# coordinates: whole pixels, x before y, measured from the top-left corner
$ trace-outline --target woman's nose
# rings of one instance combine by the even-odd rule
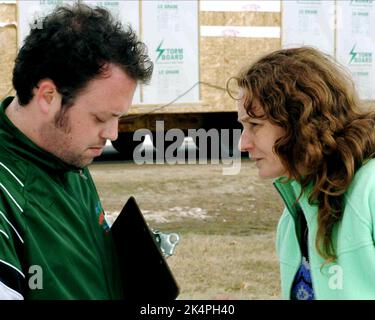
[[[245,130],[244,130],[241,135],[239,142],[239,150],[242,152],[250,152],[253,148],[254,146],[253,141],[250,134]]]

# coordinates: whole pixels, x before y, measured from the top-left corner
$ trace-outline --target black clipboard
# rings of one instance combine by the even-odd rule
[[[120,265],[125,299],[132,300],[171,300],[176,299],[179,293],[179,287],[161,251],[136,202],[134,197],[130,197],[111,227],[112,234],[115,244]]]

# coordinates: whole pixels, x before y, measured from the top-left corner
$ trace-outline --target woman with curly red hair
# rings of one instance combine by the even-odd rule
[[[275,178],[274,184],[285,203],[285,209],[278,225],[276,246],[280,264],[282,296],[289,299],[375,299],[375,159],[375,114],[361,108],[352,80],[346,71],[330,57],[313,48],[303,47],[276,51],[265,56],[251,65],[236,79],[241,95],[239,102],[239,121],[244,125],[239,148],[255,160],[261,177]]]

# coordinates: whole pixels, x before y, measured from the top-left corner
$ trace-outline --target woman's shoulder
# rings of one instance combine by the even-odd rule
[[[358,169],[354,176],[353,181],[354,182],[365,181],[369,183],[375,184],[375,158],[373,158],[365,161],[362,166]]]
[[[374,237],[375,205],[375,159],[372,159],[365,162],[357,171],[348,189],[345,194],[344,200],[345,206],[341,229],[346,231],[341,234],[348,237],[341,239],[341,250],[346,250],[350,247],[356,246],[360,243],[370,243]],[[366,232],[370,230],[370,235]],[[357,242],[354,242],[354,237]]]
[[[346,197],[363,205],[368,204],[370,199],[375,202],[375,159],[371,159],[366,161],[365,161],[363,165],[359,168],[355,174],[351,183],[346,193]]]

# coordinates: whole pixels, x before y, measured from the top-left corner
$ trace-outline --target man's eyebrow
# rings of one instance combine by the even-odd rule
[[[123,113],[112,113],[111,115],[114,117],[120,117],[126,114],[127,113],[121,114]]]
[[[123,116],[127,114],[126,113],[122,114],[123,113],[117,113],[105,111],[100,111],[102,112],[98,112],[97,114],[105,116],[118,117],[118,118]]]

